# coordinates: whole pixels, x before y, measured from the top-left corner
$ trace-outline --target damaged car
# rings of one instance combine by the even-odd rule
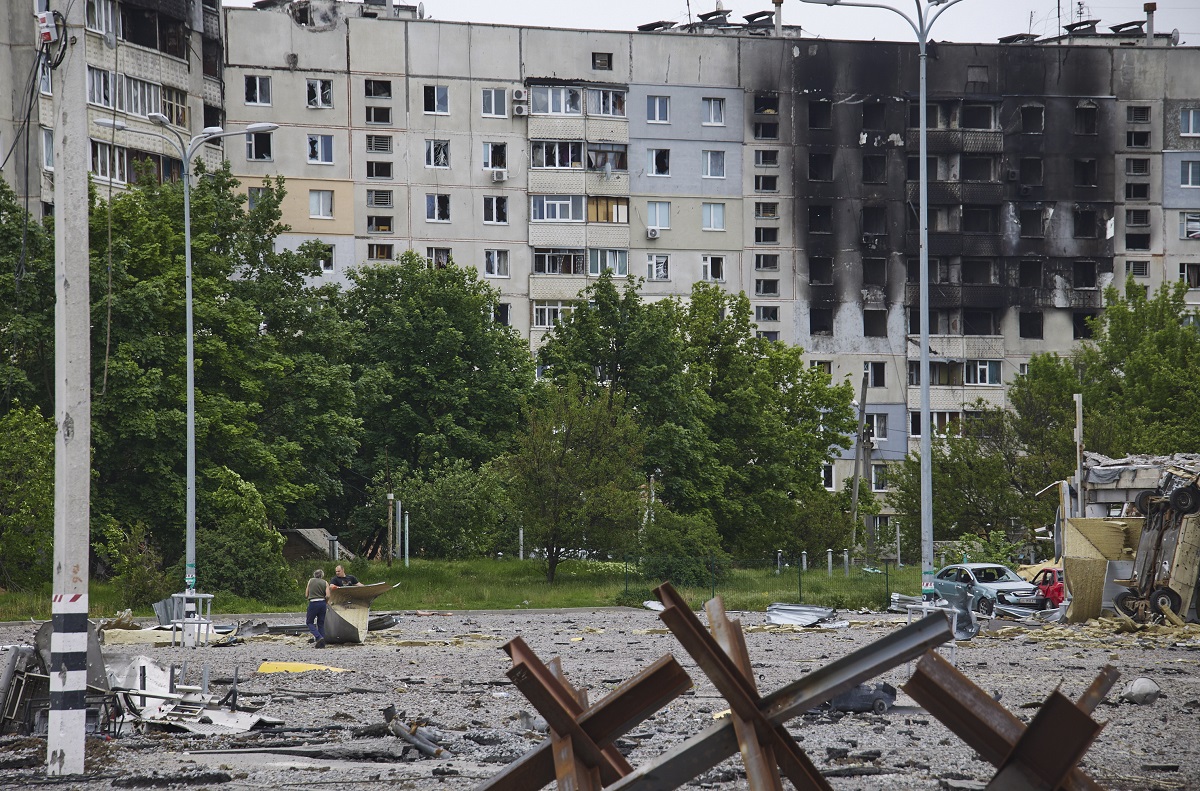
[[[1040,590],[1005,566],[989,563],[965,563],[947,566],[936,574],[934,583],[937,594],[941,597],[949,599],[963,597],[969,609],[984,615],[992,615],[997,604],[1036,608],[1042,608],[1046,599]]]

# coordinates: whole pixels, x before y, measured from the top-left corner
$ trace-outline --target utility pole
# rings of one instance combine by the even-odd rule
[[[56,431],[55,444],[54,554],[47,752],[47,774],[52,777],[84,774],[90,526],[91,417],[90,320],[88,210],[88,179],[89,145],[86,96],[85,3],[74,0],[60,0],[66,51],[55,79],[53,102],[55,185],[55,363],[54,378]]]

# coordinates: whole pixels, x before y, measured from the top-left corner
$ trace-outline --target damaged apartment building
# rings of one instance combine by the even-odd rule
[[[88,166],[102,195],[110,188],[121,189],[136,179],[137,162],[148,162],[156,179],[179,179],[184,167],[174,148],[157,135],[192,137],[206,127],[223,125],[222,38],[220,0],[74,0],[85,5],[85,48],[87,63],[87,107],[90,141]],[[53,63],[59,50],[57,41],[39,50],[37,12],[58,11],[58,35],[66,35],[61,14],[65,4],[48,0],[11,0],[0,13],[0,92],[13,98],[0,111],[0,155],[13,149],[3,175],[35,217],[53,214],[54,179],[52,102],[55,85]],[[224,155],[218,142],[206,146],[200,156],[210,168],[220,163]]]

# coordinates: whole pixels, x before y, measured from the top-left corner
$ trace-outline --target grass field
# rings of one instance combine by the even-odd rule
[[[554,584],[546,583],[544,566],[535,561],[485,559],[462,561],[411,560],[412,565],[356,562],[347,566],[364,584],[383,581],[400,585],[377,601],[376,609],[528,609],[633,605],[654,598],[652,591],[663,579],[643,577],[634,563],[567,560],[560,564]],[[802,574],[793,566],[776,567],[771,561],[733,562],[722,577],[697,585],[676,585],[696,608],[715,593],[722,596],[730,610],[763,610],[772,602],[801,602],[847,609],[882,608],[892,590],[915,595],[920,589],[919,566],[891,567],[885,573],[870,573],[853,566],[848,577],[838,565],[830,576],[826,569],[812,569]],[[296,582],[294,595],[281,602],[270,603],[219,593],[214,601],[213,614],[295,612],[304,609],[303,583],[318,564],[314,562],[294,567]],[[50,616],[50,584],[38,592],[0,592],[0,621],[43,620]],[[93,581],[90,587],[90,612],[93,617],[110,617],[119,611],[117,589],[109,582]],[[153,615],[150,606],[134,609],[137,616]],[[320,564],[331,576],[333,563],[325,562]],[[199,573],[203,592],[203,568]]]

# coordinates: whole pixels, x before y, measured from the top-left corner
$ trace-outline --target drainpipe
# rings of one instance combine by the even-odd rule
[[[1144,9],[1146,16],[1146,47],[1154,47],[1154,14],[1156,10],[1156,3],[1144,3]]]
[[[773,0],[775,8],[774,19],[774,33],[775,37],[782,37],[782,12],[783,0]]]

